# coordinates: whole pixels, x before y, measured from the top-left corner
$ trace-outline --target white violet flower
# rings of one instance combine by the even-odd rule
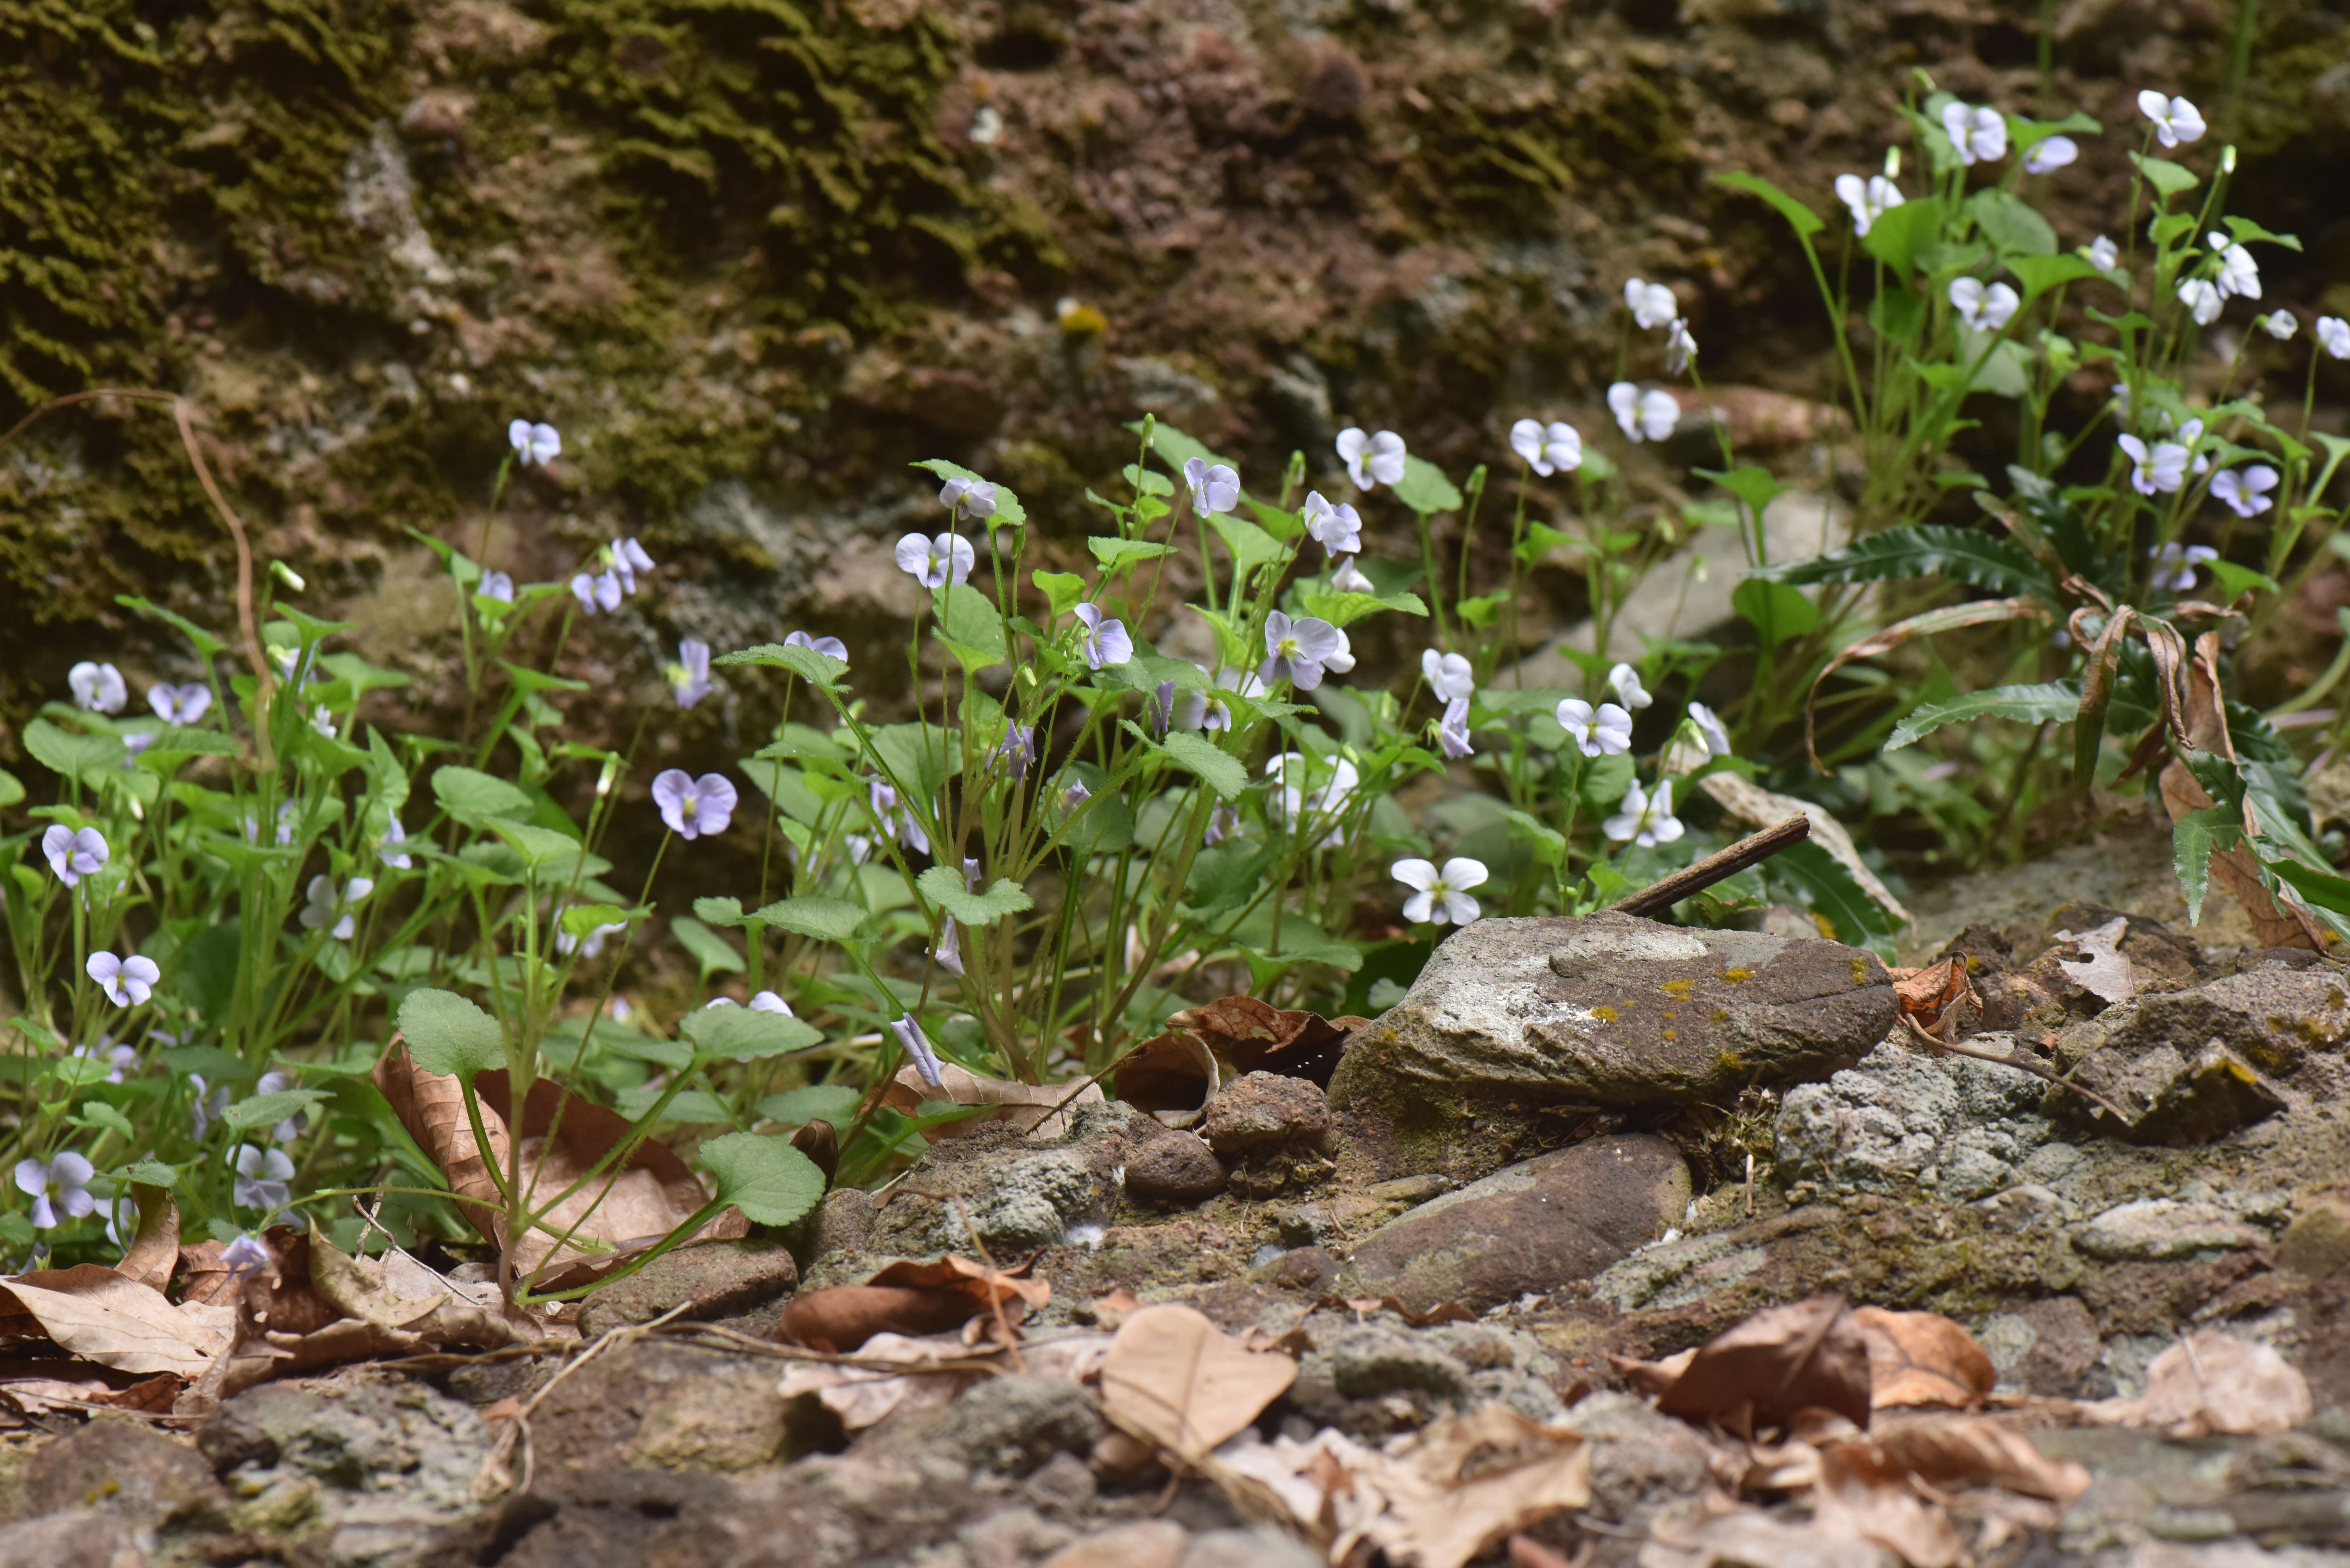
[[[1555,421],[1546,425],[1533,419],[1523,419],[1513,423],[1510,435],[1510,446],[1536,473],[1547,477],[1555,472],[1576,471],[1583,463],[1581,437],[1573,426]]]
[[[584,612],[593,615],[599,607],[607,613],[617,610],[623,597],[623,589],[619,579],[612,571],[607,570],[594,576],[583,571],[574,576],[569,584],[569,588]]]
[[[237,1175],[233,1183],[233,1201],[236,1207],[259,1210],[274,1214],[290,1202],[290,1184],[296,1170],[289,1157],[276,1147],[265,1149],[250,1144],[239,1144],[232,1153],[232,1164]]]
[[[1317,492],[1310,492],[1301,508],[1300,514],[1309,536],[1322,544],[1331,557],[1360,551],[1360,518],[1355,508],[1346,504],[1333,504]]]
[[[109,951],[101,950],[89,954],[84,969],[91,980],[97,981],[109,1001],[119,1008],[146,1003],[160,975],[159,966],[151,960],[137,954],[123,959]]]
[[[2182,96],[2167,96],[2150,88],[2138,93],[2137,102],[2141,113],[2153,122],[2157,140],[2167,150],[2200,140],[2207,128],[2204,119],[2193,103]]]
[[[938,1089],[944,1090],[941,1063],[917,1021],[910,1014],[891,1023],[890,1026],[924,1082]]]
[[[1680,406],[1670,393],[1655,388],[1643,392],[1631,382],[1619,381],[1611,385],[1607,393],[1607,404],[1626,437],[1636,444],[1644,441],[1660,441],[1671,434],[1680,417]]]
[[[1326,667],[1333,667],[1341,657],[1351,660],[1346,639],[1331,623],[1314,618],[1292,618],[1282,611],[1269,612],[1264,631],[1267,657],[1258,671],[1258,678],[1269,687],[1287,679],[1300,691],[1312,691],[1321,685]]]
[[[1220,463],[1210,465],[1204,459],[1194,457],[1185,462],[1183,473],[1195,511],[1204,515],[1230,513],[1238,503],[1240,488],[1237,473],[1230,466]]]
[[[1701,703],[1693,701],[1689,704],[1687,718],[1702,740],[1711,757],[1729,756],[1732,752],[1727,728],[1716,712]]]
[[[944,532],[933,537],[912,533],[902,537],[894,550],[897,565],[928,588],[935,589],[950,584],[965,584],[975,566],[975,551],[970,540]]]
[[[559,432],[549,424],[516,418],[510,422],[508,429],[509,442],[516,460],[524,466],[545,465],[561,453],[562,446]]]
[[[313,877],[307,887],[307,905],[298,915],[299,923],[307,929],[317,929],[331,925],[330,935],[338,940],[350,941],[355,932],[355,917],[349,907],[364,899],[374,889],[375,883],[368,877],[353,877],[338,895],[331,877],[322,875]]]
[[[129,700],[126,681],[115,665],[84,660],[74,665],[68,671],[68,686],[76,705],[85,710],[111,714],[120,712]]]
[[[2298,319],[2290,310],[2280,308],[2257,320],[2257,324],[2272,337],[2280,341],[2288,340],[2294,337],[2298,328]]]
[[[1624,288],[1625,302],[1638,326],[1643,329],[1651,329],[1667,325],[1678,315],[1678,301],[1669,286],[1648,283],[1637,277],[1627,279]]]
[[[2101,271],[2111,272],[2120,259],[2118,246],[2107,236],[2099,234],[2087,248],[2088,259]]]
[[[1404,477],[1407,452],[1403,440],[1392,431],[1382,431],[1368,436],[1359,427],[1349,427],[1337,434],[1335,450],[1346,466],[1351,481],[1358,490],[1368,492],[1377,483],[1396,484]]]
[[[1459,653],[1443,652],[1432,648],[1424,650],[1420,661],[1422,671],[1434,695],[1440,701],[1447,702],[1465,699],[1473,694],[1474,688],[1472,666],[1466,657]]]
[[[1963,276],[1952,280],[1948,288],[1949,300],[1969,327],[1985,331],[1999,331],[2012,318],[2022,302],[2012,288],[2003,282],[1987,286],[1977,278]]]
[[[43,852],[60,881],[69,888],[77,887],[81,878],[100,869],[109,861],[110,851],[103,836],[97,827],[68,828],[61,824],[54,824],[45,830],[42,841]]]
[[[1098,671],[1106,666],[1125,665],[1132,660],[1134,654],[1133,641],[1122,621],[1118,619],[1105,619],[1099,607],[1089,602],[1080,602],[1074,607],[1073,615],[1084,626],[1083,649],[1089,669]]]
[[[827,657],[847,662],[847,650],[842,639],[833,637],[816,638],[803,630],[796,630],[786,635],[784,646],[803,648]]]
[[[2026,172],[2036,175],[2044,175],[2075,161],[2078,156],[2078,146],[2071,138],[2060,134],[2048,137],[2038,142],[2026,153],[2023,165]]]
[[[965,517],[984,518],[993,515],[996,508],[997,499],[995,486],[985,481],[955,477],[946,481],[940,493],[939,503],[948,507],[958,520]],[[902,566],[904,560],[901,545],[899,560]]]
[[[1376,585],[1357,568],[1356,555],[1348,554],[1338,556],[1332,578],[1332,586],[1336,591],[1369,594],[1376,594]]]
[[[2241,469],[2226,469],[2212,476],[2210,493],[2241,517],[2250,518],[2269,509],[2273,503],[2266,493],[2276,489],[2280,480],[2279,472],[2270,465],[2256,463]]]
[[[2337,317],[2321,317],[2315,322],[2314,329],[2317,340],[2330,357],[2339,359],[2350,359],[2350,322]]]
[[[2133,461],[2132,486],[2143,495],[2178,492],[2184,483],[2189,448],[2178,442],[2161,441],[2149,450],[2144,441],[2135,435],[2125,434],[2117,438],[2117,445]]]
[[[1647,794],[1636,779],[1628,787],[1617,814],[1602,823],[1603,835],[1614,842],[1633,842],[1644,848],[1678,840],[1685,833],[1684,826],[1671,815],[1671,781],[1659,781],[1653,796]]]
[[[1449,701],[1437,730],[1437,738],[1444,755],[1450,760],[1458,760],[1472,755],[1474,751],[1468,724],[1469,698],[1461,697]]]
[[[1866,179],[1856,174],[1846,173],[1837,177],[1834,185],[1835,193],[1851,213],[1856,235],[1865,237],[1877,220],[1888,211],[1902,204],[1905,199],[1892,180],[1882,174],[1870,176]]]
[[[33,1199],[29,1219],[36,1229],[53,1229],[68,1218],[78,1219],[92,1212],[97,1202],[86,1187],[96,1172],[90,1162],[80,1154],[67,1149],[45,1163],[30,1157],[20,1160],[13,1170],[16,1186]]]
[[[1484,884],[1490,873],[1482,863],[1464,857],[1449,858],[1440,870],[1430,860],[1415,857],[1402,858],[1390,867],[1393,877],[1416,891],[1403,904],[1401,911],[1406,921],[1466,925],[1481,918],[1480,904],[1467,890]]]
[[[1689,331],[1686,318],[1677,317],[1670,324],[1664,357],[1665,369],[1669,375],[1682,375],[1698,351],[1696,342]]]
[[[213,701],[213,691],[200,681],[179,686],[161,682],[150,689],[149,703],[157,717],[169,724],[186,725],[196,723],[208,711]]]
[[[1995,161],[2006,155],[2008,137],[2005,119],[1996,109],[1982,106],[1970,106],[1955,101],[1945,105],[1941,112],[1943,128],[1961,164],[1969,167],[1979,161]]]
[[[1630,664],[1619,662],[1612,667],[1607,678],[1607,684],[1617,694],[1619,704],[1627,711],[1644,710],[1652,704],[1654,699],[1643,688],[1636,670]]]
[[[407,835],[396,813],[389,816],[385,831],[378,841],[377,853],[380,860],[387,867],[400,869],[411,869],[413,864],[411,857],[402,847]]]
[[[510,605],[515,602],[515,587],[512,576],[504,572],[493,570],[484,574],[476,591],[479,595]]]
[[[1582,699],[1564,699],[1555,711],[1558,723],[1570,734],[1585,757],[1622,754],[1630,749],[1631,718],[1628,711],[1614,703],[1603,703],[1596,710]]]

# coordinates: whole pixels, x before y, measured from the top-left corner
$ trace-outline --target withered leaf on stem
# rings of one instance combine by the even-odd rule
[[[1987,1353],[1965,1328],[1941,1314],[1925,1312],[1896,1312],[1864,1306],[1853,1314],[1867,1345],[1874,1408],[1931,1404],[1970,1408],[1980,1405],[1996,1383],[1996,1372]]]
[[[1001,1306],[1007,1323],[1016,1327],[1030,1310],[1040,1309],[1050,1300],[1050,1283],[1026,1277],[1026,1265],[1009,1271],[995,1269],[951,1254],[934,1262],[903,1262],[889,1265],[862,1285],[827,1287],[800,1294],[784,1310],[776,1334],[783,1343],[838,1354],[853,1352],[871,1337],[883,1333],[912,1336],[942,1333]]]
[[[1657,1400],[1659,1411],[1747,1433],[1790,1426],[1797,1410],[1824,1407],[1865,1428],[1869,1418],[1871,1384],[1868,1345],[1841,1297],[1824,1296],[1754,1314],[1700,1347],[1679,1378]]]
[[[1326,1088],[1340,1057],[1356,1033],[1368,1025],[1368,1020],[1350,1014],[1329,1020],[1311,1012],[1278,1009],[1250,996],[1233,995],[1171,1014],[1168,1021],[1169,1029],[1196,1033],[1242,1076],[1257,1070],[1306,1079]]]
[[[517,1266],[525,1274],[548,1265],[536,1288],[557,1291],[587,1282],[661,1240],[706,1205],[709,1194],[690,1167],[665,1145],[649,1138],[638,1143],[627,1160],[561,1200],[515,1248]],[[504,1245],[504,1225],[498,1189],[466,1117],[455,1078],[423,1072],[399,1045],[379,1061],[374,1078],[412,1137],[442,1169],[465,1216],[488,1240]],[[548,1204],[632,1135],[629,1119],[541,1077],[530,1086],[521,1115],[521,1170],[525,1193],[535,1206]],[[477,1074],[473,1083],[492,1156],[502,1172],[509,1168],[510,1093],[504,1070]],[[696,1233],[700,1240],[746,1236],[749,1223],[738,1210],[724,1209]]]

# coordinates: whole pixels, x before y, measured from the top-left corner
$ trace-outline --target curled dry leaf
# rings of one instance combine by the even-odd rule
[[[1901,1014],[1913,1018],[1929,1034],[1946,1039],[1944,1029],[1947,1024],[1963,1034],[1970,1021],[1962,1002],[1973,995],[1964,955],[1953,954],[1931,965],[1915,969],[1896,969],[1889,971]],[[1981,1017],[1979,1000],[1971,1012],[1973,1018]]]
[[[1701,1346],[1678,1379],[1657,1398],[1659,1411],[1744,1433],[1791,1427],[1798,1411],[1814,1407],[1834,1412],[1864,1428],[1869,1419],[1871,1378],[1867,1343],[1841,1297],[1825,1296],[1756,1313]]]
[[[1350,1561],[1358,1546],[1368,1543],[1405,1568],[1457,1568],[1536,1520],[1590,1502],[1589,1451],[1574,1434],[1550,1430],[1496,1401],[1467,1415],[1436,1423],[1386,1450],[1369,1450],[1331,1428],[1303,1442],[1284,1436],[1268,1444],[1251,1433],[1219,1449],[1206,1468],[1246,1514],[1277,1511],[1324,1548],[1332,1562]]]
[[[169,1373],[182,1378],[196,1378],[231,1344],[231,1314],[215,1306],[171,1303],[159,1291],[99,1264],[81,1264],[64,1270],[38,1271],[0,1279],[0,1334],[46,1339],[81,1360],[122,1372],[148,1375]]]
[[[690,1167],[665,1145],[649,1139],[637,1144],[627,1161],[563,1199],[515,1248],[516,1265],[525,1274],[545,1268],[537,1288],[553,1291],[586,1283],[662,1239],[705,1207],[709,1195]],[[416,1066],[404,1046],[396,1046],[377,1064],[374,1079],[411,1135],[441,1168],[468,1220],[490,1241],[504,1245],[504,1221],[498,1189],[468,1120],[456,1078],[428,1073]],[[629,1120],[546,1079],[537,1079],[525,1096],[521,1120],[521,1173],[525,1192],[539,1204],[555,1199],[633,1135]],[[473,1080],[490,1157],[503,1172],[510,1168],[510,1092],[504,1070],[480,1073]],[[739,1210],[724,1209],[695,1233],[702,1240],[746,1236],[749,1224]]]
[[[1979,1406],[1996,1383],[1996,1372],[1987,1353],[1964,1327],[1941,1314],[1923,1312],[1894,1312],[1865,1306],[1853,1314],[1868,1348],[1872,1408],[1922,1405],[1970,1407]]]
[[[47,1361],[0,1364],[0,1396],[28,1415],[56,1410],[109,1409],[168,1415],[183,1383],[179,1376],[166,1373],[140,1377],[126,1374],[105,1375],[100,1369]],[[62,1365],[77,1376],[57,1376]],[[33,1369],[47,1368],[46,1375]]]
[[[975,1352],[951,1334],[917,1338],[887,1333],[873,1334],[857,1353],[856,1366],[834,1362],[800,1362],[785,1368],[777,1390],[787,1400],[811,1395],[839,1419],[846,1433],[857,1433],[894,1414],[910,1413],[942,1407],[979,1382],[1015,1368],[1007,1347]],[[1113,1340],[1108,1334],[1075,1334],[1023,1346],[1017,1370],[1083,1384],[1097,1376]]]
[[[1351,1310],[1359,1322],[1376,1311],[1392,1311],[1411,1327],[1425,1327],[1457,1322],[1475,1322],[1480,1314],[1459,1301],[1441,1302],[1424,1309],[1415,1309],[1392,1295],[1348,1298],[1327,1294],[1315,1300],[1315,1308]]]
[[[2094,1416],[2106,1421],[2157,1428],[2179,1438],[2215,1434],[2272,1435],[2298,1426],[2313,1415],[2313,1397],[2305,1379],[2272,1347],[2215,1331],[2206,1331],[2178,1342],[2157,1356],[2148,1367],[2144,1398],[2109,1400],[2088,1407]]]
[[[2281,907],[2260,878],[2257,860],[2241,841],[2226,850],[2212,849],[2209,857],[2209,877],[2233,896],[2245,909],[2262,947],[2303,947],[2324,952],[2326,941],[2313,917],[2290,901]],[[2216,803],[2183,763],[2172,760],[2158,775],[2158,786],[2166,809],[2174,823],[2189,813],[2212,807]]]
[[[1955,1568],[1964,1551],[1948,1512],[1919,1496],[1910,1486],[1908,1472],[1877,1446],[1865,1440],[1834,1446],[1821,1453],[1819,1476],[1812,1495],[1815,1529],[1833,1537],[1873,1542],[1895,1552],[1912,1568]]]
[[[1167,1020],[1170,1031],[1194,1033],[1240,1076],[1257,1070],[1306,1079],[1326,1088],[1347,1044],[1370,1021],[1351,1014],[1329,1020],[1311,1012],[1277,1009],[1251,996],[1232,995],[1174,1013]]]
[[[1026,1277],[1026,1264],[1012,1271],[993,1270],[967,1259],[950,1255],[934,1262],[903,1262],[889,1265],[862,1285],[827,1287],[800,1294],[786,1307],[777,1327],[780,1341],[837,1355],[856,1351],[876,1334],[924,1336],[954,1329],[1001,1304],[1007,1323],[1016,1326],[1031,1310],[1041,1309],[1051,1298],[1050,1283]]]
[[[1208,1044],[1197,1035],[1178,1033],[1159,1035],[1133,1049],[1118,1064],[1112,1075],[1118,1096],[1172,1128],[1195,1126],[1220,1085],[1219,1064]]]
[[[140,1219],[131,1244],[116,1271],[126,1278],[161,1292],[168,1287],[179,1253],[179,1218],[175,1199],[169,1188],[135,1183],[130,1190]]]
[[[1250,1424],[1295,1381],[1297,1366],[1286,1354],[1250,1351],[1218,1329],[1205,1315],[1188,1306],[1162,1303],[1129,1314],[1118,1331],[1100,1373],[1105,1414],[1116,1425],[1195,1463]]]
[[[2053,1460],[2041,1454],[2026,1434],[1986,1417],[1935,1415],[1881,1422],[1868,1439],[1905,1471],[1939,1490],[1985,1486],[2065,1503],[2087,1489],[2091,1478],[2082,1466],[2071,1460]]]
[[[1886,1552],[1872,1542],[1831,1534],[1817,1524],[1784,1521],[1751,1508],[1742,1507],[1688,1520],[1670,1509],[1652,1527],[1650,1539],[1638,1552],[1638,1568],[1887,1568]]]
[[[1660,1397],[1676,1384],[1698,1353],[1698,1347],[1693,1346],[1656,1361],[1647,1361],[1609,1354],[1607,1358],[1612,1367],[1636,1392],[1654,1397]]]
[[[994,1107],[991,1114],[965,1118],[926,1129],[924,1136],[932,1141],[966,1136],[992,1123],[1008,1123],[1024,1135],[1045,1141],[1066,1137],[1072,1127],[1076,1105],[1102,1103],[1106,1099],[1097,1083],[1034,1085],[978,1075],[952,1063],[941,1064],[944,1095],[923,1080],[915,1067],[904,1068],[885,1089],[879,1103],[911,1116],[920,1106],[944,1099],[957,1106]]]

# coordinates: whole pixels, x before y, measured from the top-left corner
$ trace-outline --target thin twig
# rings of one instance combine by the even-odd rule
[[[1806,841],[1812,830],[1808,816],[1798,815],[1753,834],[1610,906],[1608,911],[1645,917],[1663,911],[1670,906],[1762,861],[1794,844]]]
[[[1899,1019],[1918,1043],[1932,1053],[1947,1053],[2014,1068],[2046,1082],[2079,1094],[2116,1117],[2126,1128],[2133,1123],[2129,1115],[2112,1101],[2033,1061],[2012,1054],[2002,1054],[1940,1041],[1924,1030],[1909,1014],[1903,1012]]]

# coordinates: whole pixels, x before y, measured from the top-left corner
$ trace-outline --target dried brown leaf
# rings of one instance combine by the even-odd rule
[[[1329,1020],[1308,1011],[1277,1009],[1251,996],[1232,995],[1174,1013],[1167,1020],[1170,1030],[1194,1033],[1241,1075],[1260,1070],[1305,1079],[1326,1087],[1348,1043],[1369,1021],[1351,1014]]]
[[[160,1292],[100,1265],[82,1264],[65,1270],[34,1272],[0,1280],[0,1331],[20,1333],[20,1323],[80,1359],[125,1372],[197,1377],[229,1342],[221,1316],[171,1303]]]
[[[2130,1424],[2156,1428],[2180,1438],[2213,1434],[2269,1435],[2288,1430],[2312,1417],[2313,1396],[2303,1376],[2270,1346],[2215,1331],[2201,1332],[2168,1348],[2148,1366],[2147,1390]]]
[[[1205,1315],[1188,1306],[1166,1304],[1147,1307],[1128,1316],[1118,1331],[1100,1374],[1105,1413],[1114,1424],[1195,1462],[1249,1425],[1295,1381],[1298,1366],[1284,1353],[1249,1351],[1218,1329]]]
[[[950,1062],[941,1065],[943,1093],[922,1079],[915,1066],[903,1069],[884,1090],[880,1104],[911,1116],[920,1105],[944,1100],[960,1106],[994,1106],[993,1112],[927,1128],[924,1136],[932,1141],[962,1137],[996,1123],[1009,1124],[1024,1135],[1045,1141],[1066,1136],[1073,1125],[1075,1106],[1103,1103],[1105,1096],[1096,1082],[1034,1085],[975,1074]]]
[[[131,1189],[140,1219],[131,1245],[116,1271],[125,1278],[161,1292],[168,1287],[178,1258],[180,1225],[176,1201],[169,1188],[136,1183]]]
[[[1941,1314],[1924,1312],[1894,1312],[1865,1306],[1853,1314],[1868,1346],[1873,1408],[1936,1404],[1960,1407],[1978,1407],[1996,1383],[1996,1372],[1987,1354],[1964,1327]]]
[[[2209,875],[2244,908],[2262,947],[2303,947],[2323,952],[2326,943],[2312,918],[2295,906],[2281,907],[2260,878],[2257,864],[2245,845],[2240,843],[2225,850],[2215,848],[2210,853]],[[2173,761],[2161,771],[2158,784],[2167,810],[2174,823],[2192,811],[2209,809],[2216,803],[2183,763]]]
[[[1662,1396],[1678,1382],[1698,1353],[1698,1347],[1690,1347],[1657,1361],[1647,1361],[1610,1355],[1607,1358],[1615,1371],[1637,1392],[1655,1397]]]
[[[1875,1445],[1865,1441],[1837,1445],[1822,1452],[1819,1479],[1813,1495],[1814,1526],[1823,1533],[1840,1538],[1875,1542],[1897,1553],[1912,1568],[1952,1568],[1962,1557],[1962,1545],[1946,1511],[1919,1497],[1908,1484],[1908,1471]]]
[[[1938,1415],[1884,1421],[1870,1434],[1870,1441],[1905,1471],[1942,1490],[1985,1486],[2065,1503],[2086,1489],[2091,1480],[2084,1468],[2071,1460],[2052,1460],[2042,1455],[2026,1434],[1982,1416]]]
[[[1914,1019],[1928,1033],[1942,1038],[1945,1023],[1952,1022],[1951,1010],[1973,993],[1963,955],[1955,954],[1923,968],[1890,970],[1900,1012]],[[1980,1017],[1979,1004],[1973,1015]]]
[[[1811,840],[1835,858],[1898,927],[1912,925],[1912,917],[1860,856],[1848,830],[1825,808],[1814,803],[1769,792],[1736,774],[1724,772],[1704,775],[1698,785],[1735,820],[1755,828],[1768,828],[1794,815],[1804,815],[1811,823]]]
[[[515,1248],[516,1265],[525,1274],[545,1268],[537,1288],[553,1291],[584,1284],[655,1243],[702,1210],[709,1195],[689,1166],[665,1145],[648,1139],[636,1144],[628,1159],[563,1199]],[[486,1238],[504,1245],[504,1225],[498,1189],[465,1113],[456,1079],[417,1069],[403,1046],[396,1046],[378,1063],[374,1079],[418,1144],[439,1165],[466,1217]],[[634,1134],[629,1120],[544,1078],[532,1083],[520,1116],[522,1185],[534,1206],[552,1200]],[[506,1073],[500,1070],[476,1075],[474,1086],[491,1156],[502,1172],[510,1168],[511,1113]],[[704,1240],[746,1236],[749,1225],[740,1211],[727,1208],[694,1233]]]
[[[2056,940],[2072,944],[2079,957],[2057,960],[2058,966],[2070,981],[2110,1004],[2128,1001],[2135,993],[2137,985],[2129,959],[2118,950],[2118,943],[2127,935],[2127,918],[2121,916],[2083,934],[2062,929],[2054,934]]]
[[[1638,1554],[1638,1568],[1886,1568],[1887,1553],[1872,1542],[1833,1535],[1814,1524],[1783,1521],[1749,1507],[1689,1522],[1669,1517],[1659,1520]]]
[[[782,1342],[843,1355],[856,1350],[875,1334],[929,1335],[952,1330],[1001,1305],[1007,1322],[1016,1325],[1029,1311],[1042,1308],[1050,1300],[1050,1282],[1025,1277],[1025,1266],[1013,1271],[993,1270],[967,1259],[951,1255],[935,1262],[902,1262],[888,1266],[862,1285],[827,1287],[800,1294],[785,1309],[776,1334]]]
[[[1870,1371],[1866,1341],[1840,1297],[1825,1296],[1756,1313],[1700,1347],[1680,1377],[1657,1400],[1659,1411],[1743,1432],[1790,1426],[1797,1411],[1812,1406],[1832,1411],[1865,1428],[1870,1411]]]
[[[1182,1127],[1195,1124],[1221,1083],[1215,1054],[1201,1037],[1185,1033],[1169,1033],[1154,1038],[1133,1049],[1118,1064],[1112,1075],[1118,1097],[1170,1127]]]

